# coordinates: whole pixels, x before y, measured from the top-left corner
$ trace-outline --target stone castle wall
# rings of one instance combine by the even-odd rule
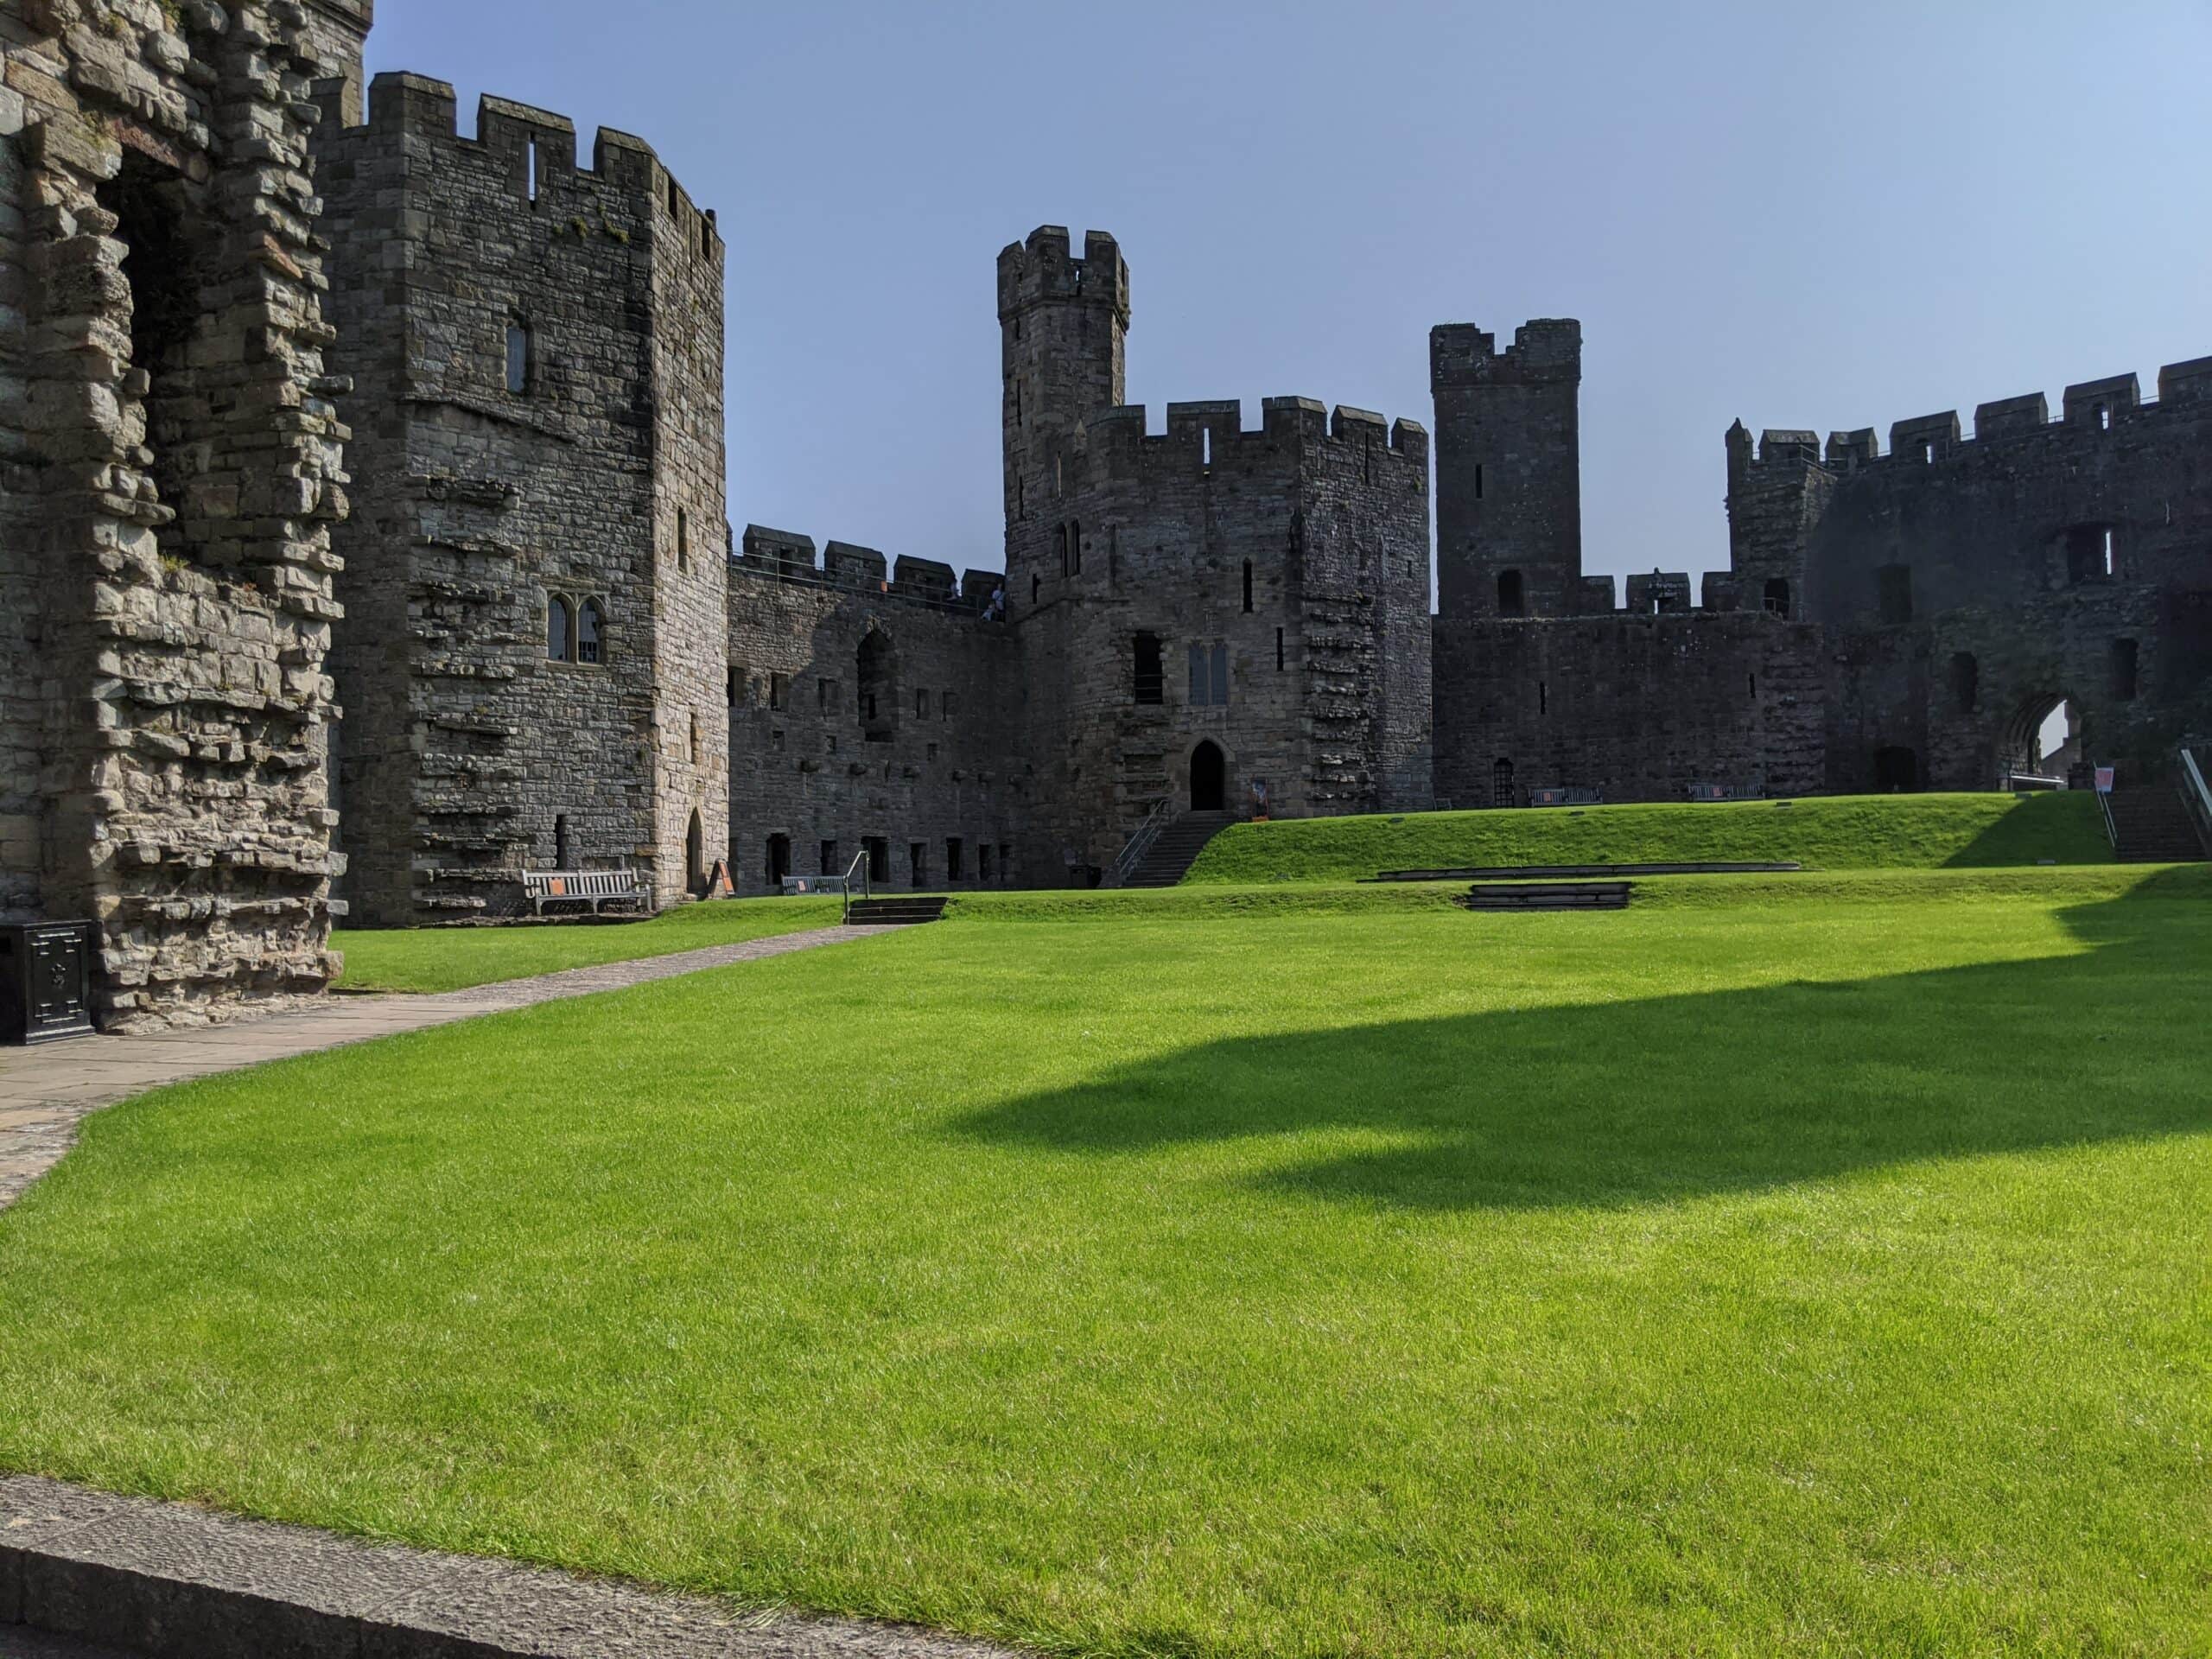
[[[660,905],[685,896],[726,840],[727,728],[722,706],[726,533],[721,480],[721,242],[641,141],[602,130],[588,170],[576,166],[575,128],[562,117],[496,99],[482,101],[474,138],[460,136],[451,87],[414,75],[383,75],[371,87],[366,125],[328,130],[321,146],[334,243],[333,308],[365,420],[353,461],[363,511],[344,533],[353,623],[341,633],[334,667],[349,708],[339,771],[354,900],[366,918],[398,925],[512,909],[522,868],[641,868]]]
[[[92,917],[99,925],[98,1014],[110,1027],[219,1012],[241,995],[319,988],[330,974],[332,843],[321,758],[335,701],[323,666],[338,617],[331,528],[346,512],[338,381],[327,371],[308,89],[317,77],[356,74],[367,0],[153,5],[140,0],[21,0],[0,21],[0,577],[7,584],[10,668],[0,671],[0,903],[10,917]]]
[[[1033,883],[1018,844],[1034,805],[1023,743],[1021,654],[1009,627],[982,614],[997,576],[973,571],[958,590],[949,566],[901,559],[893,575],[881,553],[833,542],[821,559],[810,538],[752,527],[729,573],[728,698],[732,753],[728,861],[741,893],[775,891],[779,874],[840,874],[872,841],[880,844],[877,884],[936,890]]]

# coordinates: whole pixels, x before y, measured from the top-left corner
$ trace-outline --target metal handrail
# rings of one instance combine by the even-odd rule
[[[1154,802],[1142,823],[1128,841],[1101,885],[1111,890],[1123,886],[1157,840],[1173,813],[1173,797],[1166,797]]]
[[[861,883],[863,899],[873,897],[870,885],[869,851],[864,847],[848,868],[843,880],[842,925],[849,925],[853,899],[852,887],[856,873]]]
[[[2099,789],[2095,793],[2109,842],[2116,855],[2120,853],[2120,848],[2119,834],[2111,806],[2109,792]]]
[[[2184,746],[2179,750],[2182,777],[2182,792],[2208,854],[2212,855],[2212,792],[2191,749]]]

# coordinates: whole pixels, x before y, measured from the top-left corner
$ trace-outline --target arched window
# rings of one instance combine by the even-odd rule
[[[577,613],[575,661],[582,664],[600,664],[603,659],[603,613],[600,602],[594,599],[584,601]]]
[[[1508,616],[1518,616],[1525,613],[1525,602],[1522,575],[1516,569],[1509,569],[1500,573],[1497,578],[1497,600],[1499,614]]]
[[[862,639],[856,656],[858,710],[868,742],[888,742],[893,741],[896,704],[895,669],[890,642],[880,630],[871,626]]]
[[[1764,594],[1764,607],[1766,612],[1787,619],[1790,614],[1791,594],[1789,583],[1785,579],[1775,578],[1765,582]]]
[[[569,817],[565,814],[556,816],[555,829],[555,869],[569,872],[575,868],[573,861]]]
[[[506,332],[505,367],[505,387],[510,395],[524,395],[530,391],[533,368],[533,338],[529,326],[519,320],[510,321]]]
[[[1252,561],[1246,559],[1243,564],[1242,609],[1247,614],[1254,612],[1254,568]]]
[[[546,640],[548,659],[553,663],[571,661],[571,613],[567,600],[556,594],[550,599],[547,609]]]
[[[686,868],[687,887],[695,893],[702,887],[705,880],[703,827],[701,814],[696,810],[690,814],[686,836]]]

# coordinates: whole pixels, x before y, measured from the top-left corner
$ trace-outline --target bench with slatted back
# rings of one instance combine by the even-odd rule
[[[644,908],[645,893],[639,874],[632,870],[576,872],[556,871],[525,871],[522,877],[525,894],[537,915],[542,917],[548,904],[582,904],[594,916],[610,906],[637,909]]]

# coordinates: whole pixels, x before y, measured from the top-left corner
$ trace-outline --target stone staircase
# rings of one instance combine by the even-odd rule
[[[943,896],[903,895],[854,899],[850,903],[846,922],[853,926],[906,926],[925,925],[941,920],[948,899]]]
[[[2110,812],[2116,834],[2117,855],[2122,863],[2202,861],[2208,855],[2193,821],[2177,791],[2168,785],[2118,789],[2109,796]]]
[[[1123,885],[1128,888],[1166,888],[1179,883],[1206,845],[1234,821],[1230,814],[1224,812],[1191,812],[1165,827]]]

